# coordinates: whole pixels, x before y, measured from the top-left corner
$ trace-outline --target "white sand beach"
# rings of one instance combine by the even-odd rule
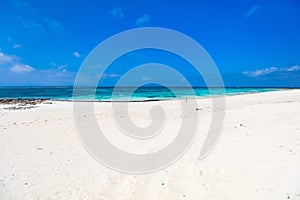
[[[300,199],[300,90],[284,90],[280,91],[232,96],[226,96],[226,107],[222,135],[215,148],[208,157],[203,160],[198,159],[203,139],[210,124],[212,112],[210,99],[198,99],[198,109],[190,117],[199,116],[199,134],[189,150],[175,164],[155,173],[140,175],[124,174],[105,167],[91,156],[82,145],[78,136],[73,113],[73,102],[62,102],[54,101],[50,104],[40,104],[35,108],[23,110],[7,110],[11,105],[0,105],[0,199],[28,199],[32,200],[43,199],[78,199],[113,200],[170,200],[185,199],[197,200],[202,199],[219,200],[231,199],[235,200]],[[136,142],[126,139],[126,136],[117,136],[118,128],[114,123],[111,103],[95,103],[95,111],[98,122],[111,142],[120,148],[132,152],[146,153],[167,145],[174,136],[181,123],[181,114],[176,100],[151,102],[131,102],[129,106],[129,115],[137,125],[144,126],[150,123],[149,114],[149,109],[155,105],[161,105],[165,109],[167,120],[162,134],[153,138],[149,141]]]

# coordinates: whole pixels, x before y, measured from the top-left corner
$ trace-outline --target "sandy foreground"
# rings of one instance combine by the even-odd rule
[[[0,199],[76,199],[117,200],[164,199],[172,200],[179,199],[252,199],[300,199],[300,90],[288,90],[226,97],[226,114],[221,138],[210,155],[203,160],[198,159],[199,153],[211,120],[213,110],[210,99],[198,99],[198,109],[189,116],[182,116],[177,101],[143,102],[135,102],[129,103],[129,114],[133,122],[140,126],[146,126],[150,124],[149,109],[155,105],[160,105],[165,109],[167,120],[161,134],[150,139],[141,141],[134,141],[121,134],[112,117],[121,117],[124,113],[112,113],[111,103],[95,103],[95,111],[98,123],[112,144],[125,151],[136,153],[145,153],[158,150],[171,142],[179,128],[182,117],[199,117],[198,136],[188,151],[174,164],[160,171],[150,174],[137,175],[120,173],[103,166],[88,153],[80,142],[74,118],[72,102],[51,102],[54,104],[42,104],[35,108],[24,110],[7,110],[8,105],[0,105]]]

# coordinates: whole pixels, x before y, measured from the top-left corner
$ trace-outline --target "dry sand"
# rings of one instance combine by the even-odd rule
[[[71,102],[53,102],[53,104],[42,104],[35,108],[23,110],[7,110],[8,105],[0,105],[0,200],[13,199],[87,199],[110,200],[185,199],[238,199],[261,200],[272,199],[300,199],[300,90],[295,90],[273,92],[226,97],[226,114],[222,136],[213,152],[205,160],[198,160],[199,152],[211,119],[212,112],[210,99],[198,99],[198,106],[201,110],[196,111],[190,117],[199,116],[199,134],[192,146],[181,159],[174,164],[158,172],[144,175],[132,175],[119,173],[101,165],[84,149],[77,134]],[[161,135],[140,143],[129,140],[124,136],[118,139],[118,127],[115,126],[110,103],[95,103],[96,116],[100,124],[110,141],[120,148],[132,152],[150,152],[162,147],[170,142],[180,125],[181,119],[180,110],[176,101],[162,101],[158,102],[129,103],[129,110],[130,116],[137,125],[144,126],[150,123],[149,110],[153,105],[162,105],[167,113],[167,122]],[[115,115],[122,116],[122,112]]]

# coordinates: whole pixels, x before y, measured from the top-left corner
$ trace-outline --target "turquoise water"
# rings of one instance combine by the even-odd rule
[[[112,101],[110,100],[119,101],[126,100],[133,101],[162,100],[165,99],[182,98],[194,96],[201,97],[206,97],[211,96],[207,88],[197,87],[192,89],[176,87],[172,88],[160,87],[141,87],[131,93],[133,88],[128,87],[115,88],[116,92],[113,93],[114,88],[112,87],[97,88],[96,92],[90,88],[80,88],[77,93],[76,97],[73,97],[73,87],[0,87],[0,99],[39,99],[62,100],[72,100],[95,101]],[[249,93],[254,93],[281,90],[277,88],[225,88],[226,95],[233,95]],[[212,95],[217,95],[222,94],[222,89],[218,88],[214,88],[210,91]]]

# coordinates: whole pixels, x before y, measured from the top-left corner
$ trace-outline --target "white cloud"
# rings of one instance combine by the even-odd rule
[[[65,69],[66,65],[57,66],[55,62],[50,69],[40,70],[33,67],[27,64],[22,63],[20,58],[14,55],[7,55],[1,52],[0,53],[0,85],[48,85],[46,86],[53,85],[73,85],[76,74],[75,72],[71,72]]]
[[[251,6],[245,16],[245,18],[247,18],[254,14],[256,11],[260,9],[261,8],[257,5],[252,5],[254,6]]]
[[[13,49],[22,48],[23,46],[19,44],[14,44],[13,47]]]
[[[77,58],[78,58],[82,56],[79,52],[76,51],[72,54]]]
[[[115,8],[110,11],[110,13],[113,17],[114,18],[120,19],[121,18],[125,17],[124,10],[124,8],[115,7]]]
[[[34,68],[28,65],[24,65],[20,63],[17,64],[10,68],[11,72],[16,73],[30,72],[34,71]]]
[[[260,69],[253,71],[246,71],[242,73],[245,75],[251,77],[256,77],[265,75],[280,71],[281,72],[289,72],[300,71],[300,66],[296,65],[286,68],[271,67],[269,68]]]
[[[136,26],[141,26],[145,25],[145,24],[150,22],[151,18],[148,14],[145,14],[140,17],[136,19]]]
[[[285,70],[289,72],[296,71],[300,70],[300,66],[296,65],[291,67],[290,67]]]
[[[14,57],[12,56],[6,55],[0,52],[0,64],[7,64],[13,61],[14,59]]]
[[[255,77],[268,74],[272,73],[279,70],[277,67],[272,67],[268,68],[260,69],[253,71],[247,71],[243,72],[243,74],[251,77]]]
[[[10,70],[11,72],[16,73],[29,72],[34,71],[34,68],[28,65],[24,64],[20,62],[18,57],[17,56],[7,55],[5,54],[0,52],[0,67],[4,67]]]

